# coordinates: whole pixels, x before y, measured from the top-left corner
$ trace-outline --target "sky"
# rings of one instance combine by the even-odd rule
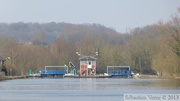
[[[125,32],[134,28],[138,27],[142,27],[147,25],[151,25],[157,23],[158,21],[162,21],[165,22],[169,20],[173,14],[175,14],[180,6],[180,0],[0,0],[0,23],[7,23],[26,22],[24,23],[35,22],[44,23],[55,22],[59,23],[61,22],[77,24],[90,24],[94,23],[104,25],[104,26],[112,28],[119,32]]]

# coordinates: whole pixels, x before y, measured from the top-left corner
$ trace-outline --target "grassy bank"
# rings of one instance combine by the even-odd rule
[[[160,76],[154,75],[149,75],[142,74],[138,75],[134,75],[134,78],[155,78],[168,79],[180,79],[180,76],[172,75],[164,75]]]
[[[9,79],[5,76],[0,76],[0,81],[5,80]]]
[[[26,76],[0,76],[0,81],[6,80],[17,79],[23,79],[28,77]]]

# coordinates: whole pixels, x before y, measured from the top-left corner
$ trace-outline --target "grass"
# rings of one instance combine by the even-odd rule
[[[3,76],[0,76],[0,81],[7,80],[7,77]]]

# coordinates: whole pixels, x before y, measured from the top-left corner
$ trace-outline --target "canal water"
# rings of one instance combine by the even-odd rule
[[[0,101],[123,101],[124,94],[179,94],[180,92],[180,79],[172,79],[174,80],[166,79],[117,79],[110,78],[106,79],[94,78],[66,78],[46,79],[48,78],[42,79],[37,79],[30,78],[32,79],[21,79],[11,80],[1,81],[0,84]]]

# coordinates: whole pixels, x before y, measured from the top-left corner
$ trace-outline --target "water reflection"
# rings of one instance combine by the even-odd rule
[[[102,100],[106,101],[110,100],[117,101],[123,100],[123,94],[134,93],[144,94],[149,93],[155,93],[159,94],[170,93],[179,93],[180,87],[180,80],[178,79],[168,80],[170,79],[107,79],[85,78],[75,79],[73,78],[67,78],[63,79],[25,79],[13,80],[1,81],[0,84],[0,101],[48,101],[50,100],[59,101],[59,99],[67,101],[78,101],[85,98],[86,100],[87,101],[97,101]]]

